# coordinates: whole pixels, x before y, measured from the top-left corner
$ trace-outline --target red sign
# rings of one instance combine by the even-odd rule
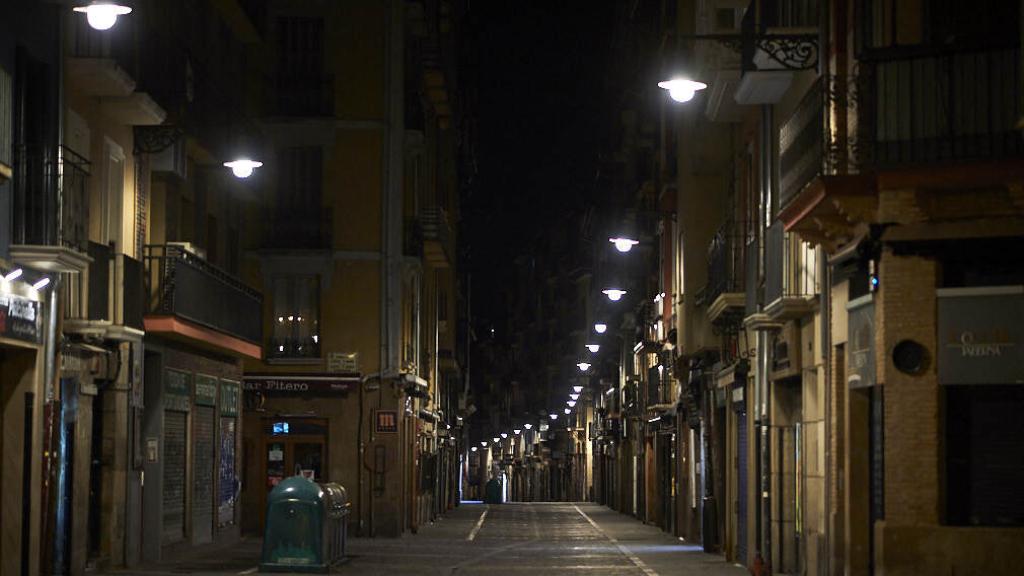
[[[377,410],[375,413],[375,428],[377,433],[398,433],[398,412],[394,410]]]

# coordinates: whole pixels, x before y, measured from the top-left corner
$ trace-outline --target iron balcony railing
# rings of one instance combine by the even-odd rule
[[[148,300],[147,315],[173,315],[259,345],[262,337],[262,295],[237,278],[178,245],[146,245],[145,250],[145,275]]]
[[[753,224],[728,220],[717,231],[709,245],[707,257],[708,261],[708,282],[704,294],[704,301],[708,304],[713,303],[722,293],[740,293],[744,291],[744,253],[746,226],[752,226]]]
[[[122,325],[143,330],[143,268],[141,262],[124,254],[116,254],[109,246],[89,241],[88,252],[93,261],[89,265],[87,277],[87,308],[83,311],[78,304],[81,294],[73,295],[69,304],[69,318],[83,317],[95,321],[109,321],[116,325]],[[73,279],[71,287],[80,286],[75,284]]]
[[[776,222],[766,231],[764,304],[769,304],[781,298],[800,297],[809,297],[818,293],[819,289],[817,274],[816,252],[810,245],[800,240],[797,235],[785,232],[782,222]]]
[[[87,252],[88,196],[89,162],[67,147],[15,145],[14,150],[14,197],[13,240],[14,244],[62,246],[82,252]]]
[[[287,74],[274,77],[268,83],[269,98],[268,103],[270,114],[275,116],[298,117],[311,117],[332,116],[334,112],[334,75],[295,75]]]
[[[870,100],[860,102],[866,123],[860,125],[871,142],[871,156],[864,159],[879,168],[899,165],[977,159],[993,159],[1020,156],[1024,151],[1024,144],[1016,125],[1021,113],[1021,93],[1020,50],[1017,46],[977,50],[884,56],[861,62],[862,84],[868,87],[867,94]]]
[[[332,248],[333,236],[333,214],[331,210],[319,210],[313,211],[303,210],[298,212],[293,211],[286,214],[275,214],[269,221],[269,233],[267,238],[266,247],[276,249],[319,250],[326,250]]]

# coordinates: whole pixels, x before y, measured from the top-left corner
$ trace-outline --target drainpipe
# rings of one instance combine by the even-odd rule
[[[771,390],[768,374],[770,368],[769,339],[766,331],[759,330],[757,336],[757,357],[758,367],[756,376],[758,440],[759,499],[758,518],[759,544],[764,561],[771,566],[771,445],[770,422]],[[758,224],[759,232],[762,239],[761,260],[761,270],[766,270],[766,254],[769,249],[767,233],[767,221],[772,209],[772,183],[774,156],[773,105],[762,105],[760,135],[761,149],[760,154],[762,198],[761,205],[764,212]],[[763,310],[763,301],[759,306]]]

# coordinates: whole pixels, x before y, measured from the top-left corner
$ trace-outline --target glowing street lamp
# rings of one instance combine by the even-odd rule
[[[640,244],[638,240],[625,237],[613,237],[608,239],[620,253],[624,253],[629,252],[634,245]]]
[[[576,407],[574,406],[578,403],[574,400],[568,400],[567,403],[570,409],[571,408]]]
[[[576,364],[580,371],[584,372],[588,371],[591,366],[591,364],[590,363],[583,361],[585,362],[580,362]]]
[[[607,329],[607,325],[603,323],[597,323],[594,325],[594,329],[596,333],[601,334],[605,333]]]
[[[513,431],[516,436],[520,435],[522,430],[520,429],[514,429]]]
[[[564,414],[567,415],[571,414],[571,409],[569,408],[565,408],[564,410]]]
[[[558,415],[553,413],[551,414],[550,415],[550,419],[553,420],[557,419]]]
[[[498,443],[500,442],[500,438],[498,437],[494,437],[493,440],[494,443]]]
[[[488,443],[485,441],[481,441],[481,447],[482,447],[486,448]]]
[[[479,449],[475,446],[471,448],[472,453],[473,452],[477,452],[478,450]]]
[[[569,395],[571,399],[575,401],[578,400],[578,399],[580,395],[579,393],[572,393]]]
[[[506,433],[501,433],[500,435],[502,439],[506,439],[508,438],[508,434]]]
[[[129,7],[112,2],[94,2],[86,6],[73,7],[73,11],[85,14],[89,25],[94,29],[99,30],[107,30],[113,27],[116,23],[118,16],[126,15],[133,10]]]
[[[596,344],[587,344],[586,347],[591,353],[596,353],[600,350],[600,345]]]
[[[530,430],[531,430],[533,425],[530,423],[526,423],[525,425],[524,423],[524,428],[529,431]]]
[[[685,78],[674,78],[670,80],[659,82],[658,87],[667,90],[671,98],[675,101],[680,103],[684,103],[693,99],[697,91],[707,88],[707,84],[695,81]]]
[[[230,168],[233,174],[238,178],[247,178],[253,174],[255,168],[262,167],[263,163],[259,161],[255,161],[247,158],[241,158],[228,162],[224,162],[223,166]]]
[[[23,268],[17,268],[8,273],[7,275],[2,277],[3,281],[9,282],[20,277],[23,273]]]
[[[619,301],[627,292],[623,290],[615,288],[602,289],[602,293],[606,295],[611,301]]]
[[[572,387],[574,392],[578,394],[579,393],[582,391],[583,387],[584,386],[578,385],[576,385]]]

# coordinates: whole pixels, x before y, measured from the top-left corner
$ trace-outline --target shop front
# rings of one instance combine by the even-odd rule
[[[39,539],[33,536],[40,530],[40,503],[39,493],[42,446],[42,408],[45,398],[43,341],[45,309],[39,293],[23,282],[0,279],[0,463],[0,545],[0,574],[35,573],[38,569]],[[0,277],[11,274],[10,270],[0,268]]]

